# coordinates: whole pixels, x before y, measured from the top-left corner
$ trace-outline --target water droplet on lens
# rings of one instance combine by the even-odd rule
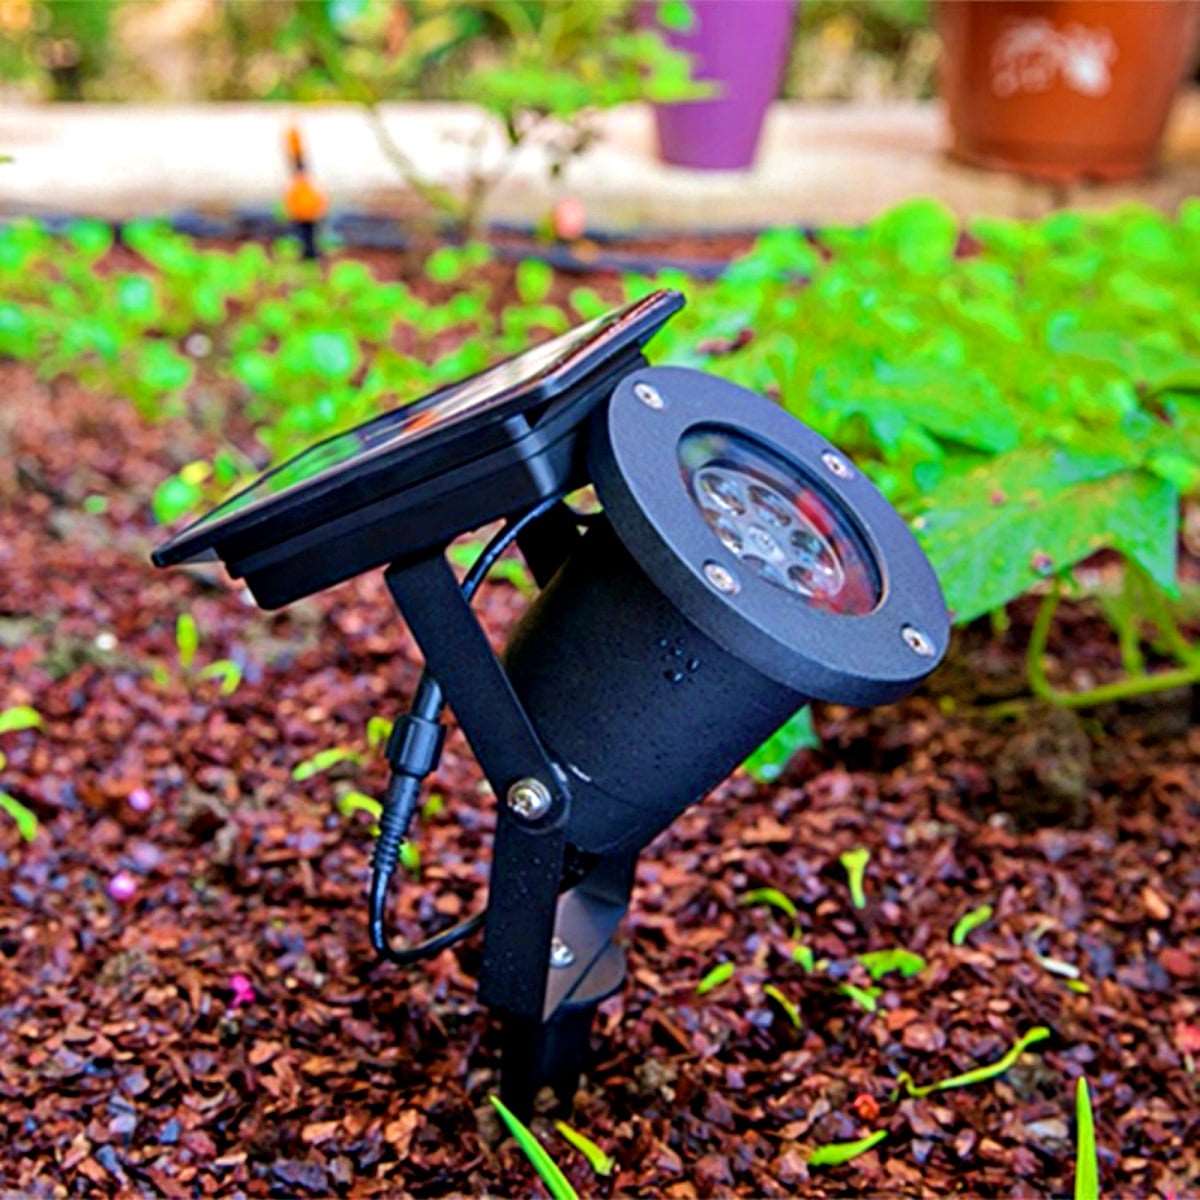
[[[663,672],[664,678],[669,682],[675,684],[682,682],[686,676],[682,672],[675,669],[669,669]]]
[[[699,669],[701,664],[699,659],[695,658],[690,658],[686,664],[688,671],[693,672]]]

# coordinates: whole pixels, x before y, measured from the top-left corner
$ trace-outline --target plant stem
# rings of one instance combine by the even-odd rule
[[[1027,654],[1027,671],[1031,689],[1036,697],[1063,708],[1081,708],[1118,701],[1200,682],[1200,663],[1194,659],[1186,666],[1164,672],[1136,674],[1115,682],[1078,692],[1063,691],[1053,687],[1046,676],[1044,656],[1050,630],[1061,596],[1056,589],[1044,596],[1032,627]]]

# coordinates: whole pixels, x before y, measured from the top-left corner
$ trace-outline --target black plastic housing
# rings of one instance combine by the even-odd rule
[[[511,637],[505,664],[514,687],[548,750],[568,774],[573,800],[567,831],[568,841],[591,854],[638,851],[687,807],[707,793],[807,700],[729,654],[682,616],[637,564],[604,519],[592,526],[551,582],[533,602]]]

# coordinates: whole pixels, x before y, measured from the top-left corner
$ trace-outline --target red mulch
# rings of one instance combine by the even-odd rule
[[[497,1043],[473,993],[479,946],[470,943],[413,972],[374,964],[362,919],[370,823],[337,815],[338,788],[380,792],[382,760],[294,783],[291,768],[330,745],[363,749],[367,718],[397,713],[418,676],[418,657],[378,578],[365,578],[275,615],[260,614],[225,576],[153,572],[147,498],[165,472],[200,449],[183,427],[146,428],[126,411],[4,365],[0,381],[0,705],[34,704],[45,728],[2,736],[0,786],[38,812],[43,832],[31,845],[0,821],[0,1185],[28,1195],[529,1195],[540,1186],[513,1141],[502,1139],[486,1098],[497,1087]],[[572,1122],[616,1156],[618,1172],[602,1180],[539,1119],[543,1139],[582,1195],[1062,1195],[1072,1188],[1074,1079],[1084,1071],[1093,1087],[1105,1193],[1183,1197],[1200,1193],[1200,858],[1200,739],[1183,696],[1076,717],[1035,713],[1002,725],[972,702],[1018,692],[1025,612],[1012,631],[999,642],[971,630],[930,690],[870,714],[825,706],[816,718],[825,742],[770,788],[738,775],[686,815],[644,855],[630,921],[631,979],[601,1011],[598,1063],[584,1082]],[[395,918],[410,936],[463,916],[482,901],[494,804],[457,733],[432,784],[447,803],[419,832],[424,877],[396,887]],[[1054,1033],[1001,1079],[920,1099],[892,1099],[899,1071],[927,1083],[994,1060],[1035,1023]],[[245,682],[229,699],[174,667],[174,619],[189,610],[203,634],[199,665],[223,656],[244,663]],[[929,960],[918,978],[888,977],[873,1016],[838,992],[837,982],[869,983],[854,954],[903,945]],[[798,903],[803,939],[832,966],[808,976],[790,959],[791,932],[776,912],[738,906],[740,892],[775,885]],[[1096,672],[1114,661],[1103,627],[1085,614],[1067,614],[1058,646],[1065,669]],[[809,1170],[808,1150],[881,1127],[889,1139],[846,1166]],[[865,911],[852,909],[837,855],[859,844],[871,850]],[[499,583],[479,600],[490,632],[501,642],[523,601]],[[948,941],[957,917],[987,901],[997,914],[960,949]],[[735,979],[699,999],[695,983],[721,959],[737,963]],[[773,981],[801,1008],[797,1031],[761,990]],[[1035,954],[1072,964],[1091,991],[1078,995]],[[133,877],[131,899],[109,894],[118,871]],[[102,516],[80,508],[93,492],[112,498]],[[152,661],[167,663],[169,683],[151,678]]]

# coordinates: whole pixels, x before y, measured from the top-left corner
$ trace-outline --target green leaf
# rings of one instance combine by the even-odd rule
[[[378,800],[359,791],[349,791],[338,798],[336,804],[341,815],[348,818],[354,813],[359,811],[366,812],[374,821],[378,821],[382,815],[382,804]]]
[[[229,696],[236,692],[242,680],[242,669],[235,661],[228,659],[220,659],[212,662],[203,668],[199,673],[199,679],[211,679],[215,678],[220,680],[220,691],[222,695]]]
[[[1061,451],[1038,448],[1012,451],[947,483],[932,494],[928,511],[916,522],[918,534],[940,578],[947,603],[959,622],[967,622],[1009,602],[1052,573],[1060,572],[1101,549],[1116,549],[1140,565],[1163,589],[1174,593],[1179,506],[1179,493],[1173,484],[1146,471],[1123,469],[1111,460],[1091,460]]]
[[[1008,1071],[1029,1047],[1051,1037],[1050,1030],[1043,1026],[1035,1026],[1019,1038],[1006,1054],[996,1062],[931,1084],[917,1087],[908,1072],[902,1072],[897,1079],[897,1084],[905,1086],[908,1096],[918,1098],[926,1096],[933,1092],[968,1086],[991,1079]]]
[[[873,980],[878,980],[890,972],[898,972],[905,978],[911,978],[926,968],[926,961],[922,956],[904,948],[894,948],[868,952],[858,955],[858,960],[866,969]]]
[[[419,880],[421,872],[421,854],[418,846],[411,841],[406,840],[401,843],[398,852],[399,862],[408,873]]]
[[[952,931],[950,940],[954,946],[962,946],[969,934],[990,920],[993,915],[992,905],[984,904],[969,911],[959,918]]]
[[[7,813],[16,823],[19,835],[27,842],[32,842],[38,834],[39,824],[37,817],[30,809],[6,792],[0,790],[0,809]]]
[[[152,502],[152,510],[157,521],[162,524],[170,524],[195,507],[203,496],[200,488],[176,475],[164,481],[155,490]]]
[[[304,781],[337,765],[346,762],[361,764],[361,756],[355,751],[341,747],[333,747],[322,751],[298,764],[292,771],[292,778],[296,781]]]
[[[765,905],[778,909],[794,921],[798,920],[798,912],[795,905],[789,897],[777,889],[770,887],[751,889],[737,898],[740,906],[750,906]]]
[[[40,727],[43,723],[41,715],[32,707],[27,705],[16,705],[0,711],[0,734]]]
[[[656,20],[662,28],[677,32],[691,32],[695,26],[696,21],[694,12],[687,0],[660,0],[656,7]]]
[[[839,986],[838,991],[850,999],[866,1012],[873,1014],[878,1010],[877,1000],[883,989],[876,987],[861,988],[851,983],[844,983]]]
[[[793,961],[797,962],[806,973],[812,973],[815,968],[815,957],[811,947],[801,944],[795,946],[792,951],[792,955]]]
[[[175,638],[179,665],[185,670],[189,669],[193,664],[199,645],[199,632],[197,623],[190,613],[185,612],[178,615],[176,623]]]
[[[800,1029],[803,1023],[798,1006],[789,998],[774,984],[767,983],[762,987],[763,994],[775,1003],[777,1007],[781,1010],[794,1028]]]
[[[807,1162],[810,1167],[839,1165],[850,1161],[873,1148],[888,1136],[888,1130],[877,1130],[856,1141],[840,1143],[831,1143],[817,1147],[810,1153]]]
[[[735,973],[735,965],[731,962],[722,962],[707,972],[696,987],[696,995],[702,996],[712,991],[732,978]]]
[[[503,1103],[497,1095],[490,1095],[489,1099],[520,1148],[529,1160],[546,1186],[554,1200],[578,1200],[577,1194],[560,1169],[530,1130]]]
[[[611,1175],[616,1166],[616,1161],[591,1139],[562,1120],[555,1120],[555,1127],[561,1136],[584,1156],[595,1173],[603,1178]]]
[[[1077,1143],[1074,1194],[1075,1200],[1099,1200],[1099,1169],[1093,1115],[1086,1077],[1080,1076],[1077,1081],[1075,1102],[1076,1112]]]
[[[867,902],[864,889],[865,872],[871,856],[869,850],[862,846],[842,853],[838,860],[846,872],[853,906],[860,910],[866,907]]]
[[[366,737],[368,748],[375,749],[386,745],[391,735],[394,723],[392,720],[377,715],[369,718],[366,729]]]
[[[308,336],[307,353],[312,369],[322,377],[332,380],[344,380],[353,374],[360,362],[358,346],[353,337],[343,331],[315,331]]]
[[[811,706],[806,705],[798,711],[745,760],[742,767],[760,783],[772,782],[780,777],[789,762],[800,750],[819,748],[820,742],[813,725]]]
[[[552,268],[542,260],[529,258],[523,260],[517,265],[515,281],[518,293],[524,303],[528,305],[540,304],[548,295],[553,282],[554,274]]]

